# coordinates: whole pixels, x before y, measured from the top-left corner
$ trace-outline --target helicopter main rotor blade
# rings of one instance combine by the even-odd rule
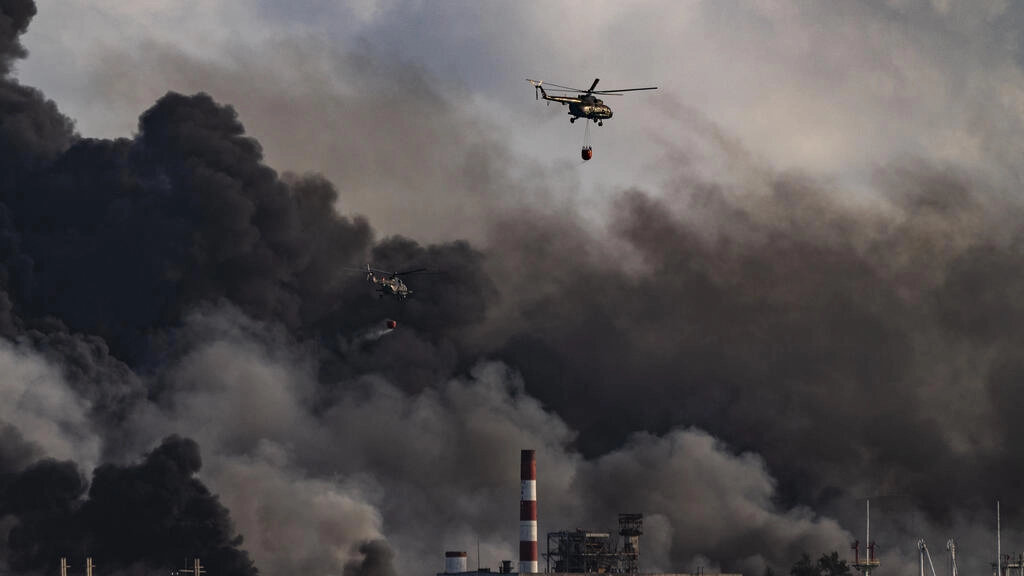
[[[426,268],[416,268],[418,269],[414,269],[396,273],[392,274],[395,276],[399,276],[412,274],[426,271],[428,269]]]
[[[380,274],[389,275],[393,275],[393,272],[386,270],[381,269],[372,267],[362,268],[358,269],[359,271],[364,272],[375,272]]]
[[[548,82],[546,82],[544,86],[559,88],[571,91],[580,92],[584,92],[583,90],[576,88],[560,85]]]
[[[600,91],[592,92],[595,94],[601,94],[610,95],[616,93],[635,91],[654,90],[658,89],[658,87],[645,87],[641,88],[637,88],[625,89],[612,90]]]
[[[599,78],[595,78],[595,79],[590,87],[587,91],[589,93],[593,93],[595,88],[599,81]]]

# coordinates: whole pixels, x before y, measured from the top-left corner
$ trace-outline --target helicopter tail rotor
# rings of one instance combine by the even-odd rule
[[[539,94],[544,92],[542,86],[545,81],[540,81],[529,79],[525,79],[535,87],[535,100],[539,100]]]

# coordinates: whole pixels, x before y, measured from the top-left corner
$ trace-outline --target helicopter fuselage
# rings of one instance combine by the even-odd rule
[[[585,90],[549,83],[548,86],[557,94],[549,94],[544,85],[543,81],[527,79],[535,88],[535,98],[558,103],[569,106],[570,123],[574,123],[579,118],[596,121],[599,126],[603,125],[603,120],[610,119],[613,115],[612,110],[596,95],[621,95],[622,93],[657,89],[657,87],[627,88],[625,89],[594,91],[600,79],[595,78],[589,89]],[[560,95],[558,93],[576,92],[576,96]]]
[[[591,96],[580,96],[578,102],[569,102],[569,114],[575,116],[595,120],[610,119],[613,115],[611,109],[600,100]]]
[[[390,295],[395,296],[400,299],[404,299],[409,296],[412,292],[403,281],[396,276],[377,276],[370,272],[367,276],[368,282],[375,286],[382,295]]]

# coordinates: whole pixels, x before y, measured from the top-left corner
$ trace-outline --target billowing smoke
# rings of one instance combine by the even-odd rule
[[[225,574],[242,575],[257,573],[246,553],[238,549],[243,538],[234,535],[227,510],[194,475],[202,468],[199,447],[194,441],[173,436],[165,439],[137,465],[124,466],[105,464],[95,470],[91,483],[87,483],[73,462],[45,459],[20,472],[4,475],[0,495],[0,511],[17,519],[8,536],[8,563],[11,569],[21,572],[54,571],[61,557],[74,555],[80,558],[86,554],[103,559],[105,570],[111,573],[139,574],[172,565],[183,558],[201,556],[209,569]],[[88,499],[82,498],[88,486]]]
[[[852,193],[826,177],[768,169],[683,105],[665,111],[667,121],[686,125],[695,142],[666,142],[660,189],[618,191],[602,228],[566,207],[542,175],[524,186],[492,159],[474,122],[451,122],[451,143],[486,167],[467,180],[493,194],[523,193],[526,199],[465,210],[480,216],[483,240],[423,245],[411,236],[377,237],[366,217],[345,215],[345,182],[274,172],[232,108],[205,94],[168,93],[143,113],[132,138],[88,140],[38,91],[20,84],[9,75],[35,7],[31,0],[0,0],[0,537],[0,558],[13,573],[51,572],[59,556],[92,557],[110,573],[134,574],[178,567],[183,558],[200,557],[212,574],[330,574],[387,576],[440,569],[443,550],[479,550],[482,566],[515,558],[518,450],[537,449],[541,532],[578,527],[614,530],[616,512],[644,512],[647,522],[641,563],[643,570],[785,570],[804,553],[841,552],[861,529],[863,498],[873,496],[884,563],[905,568],[917,537],[944,538],[953,530],[978,559],[986,557],[990,502],[1002,497],[1009,525],[1021,512],[1015,501],[1020,363],[1014,344],[1024,324],[1024,231],[1020,202],[979,173],[923,159],[879,169],[873,191]],[[368,262],[390,271],[426,267],[433,273],[407,278],[415,294],[407,302],[376,298],[357,270]],[[407,88],[427,106],[442,107],[427,78]],[[375,149],[389,148],[388,131],[363,130]],[[459,202],[491,202],[457,189]],[[381,338],[385,318],[398,319],[398,327]]]
[[[603,454],[639,428],[663,433],[684,421],[711,431],[734,446],[757,451],[771,462],[787,462],[778,470],[787,501],[819,503],[853,494],[903,494],[937,518],[946,518],[954,506],[985,507],[1013,489],[1012,475],[979,473],[1003,468],[1013,457],[1014,420],[999,414],[1007,402],[1006,374],[1014,372],[1012,336],[1018,330],[1016,290],[1020,253],[1020,207],[1014,202],[995,200],[984,185],[953,169],[916,165],[880,174],[877,188],[883,199],[868,209],[846,204],[830,186],[799,175],[772,175],[753,191],[726,190],[707,182],[679,181],[684,200],[657,200],[637,191],[624,194],[617,206],[613,232],[636,258],[630,271],[578,238],[553,240],[513,224],[504,233],[522,235],[511,245],[516,262],[536,261],[538,276],[524,278],[524,283],[546,282],[547,292],[529,296],[528,316],[517,320],[536,329],[509,337],[502,356],[523,370],[529,391],[558,410],[581,434],[584,453]],[[953,452],[971,463],[945,457]],[[564,402],[582,396],[589,402]]]

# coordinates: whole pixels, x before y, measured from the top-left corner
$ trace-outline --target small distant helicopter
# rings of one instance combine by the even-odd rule
[[[544,86],[544,81],[525,79],[535,87],[535,98],[555,102],[569,106],[570,123],[574,123],[578,117],[596,121],[599,126],[603,126],[603,120],[611,118],[613,114],[609,106],[605,105],[603,101],[594,95],[613,95],[617,96],[624,92],[652,90],[656,91],[657,87],[648,87],[595,91],[599,79],[596,77],[589,89],[585,90],[550,83],[546,85],[554,88],[550,91],[563,93],[576,92],[576,96],[549,95]]]
[[[365,269],[350,269],[352,270],[365,271],[367,282],[374,286],[375,290],[379,292],[381,299],[385,296],[393,296],[400,300],[404,300],[414,293],[399,276],[409,275],[428,271],[427,268],[420,268],[398,272],[391,272],[370,267],[368,263]]]

